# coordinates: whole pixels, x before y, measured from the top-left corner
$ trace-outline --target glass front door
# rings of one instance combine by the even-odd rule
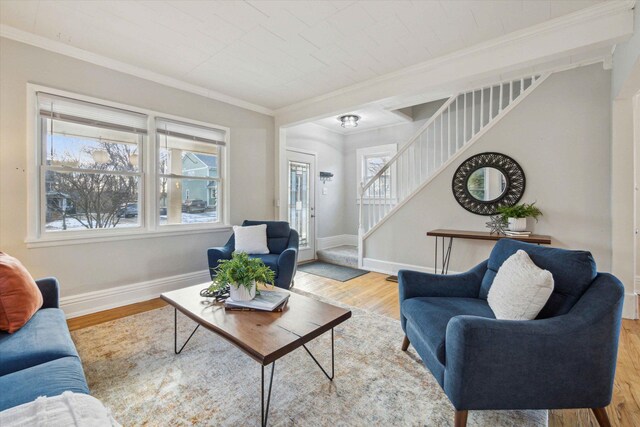
[[[289,161],[289,221],[291,226],[298,231],[300,247],[308,247],[310,211],[309,194],[309,176],[310,164],[293,161]]]
[[[315,259],[315,238],[314,189],[314,174],[313,167],[315,159],[314,155],[290,151],[288,154],[288,219],[290,226],[298,232],[299,236],[299,261]]]

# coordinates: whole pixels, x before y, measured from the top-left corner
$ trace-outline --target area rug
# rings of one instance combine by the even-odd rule
[[[299,265],[298,270],[315,275],[328,278],[342,282],[344,282],[368,273],[368,271],[353,268],[319,261],[315,261],[313,262]]]
[[[108,407],[119,422],[127,426],[258,425],[260,421],[260,365],[227,341],[204,328],[199,329],[180,355],[175,355],[173,349],[173,307],[165,307],[76,331],[72,335],[81,357],[91,392]],[[274,426],[448,426],[453,425],[454,411],[446,396],[412,349],[405,353],[399,350],[403,335],[398,321],[352,307],[353,317],[335,328],[335,380],[329,382],[303,349],[293,351],[276,362],[269,423]],[[547,426],[547,411],[470,411],[468,426]],[[321,362],[330,367],[330,333],[326,333],[307,345]],[[184,340],[195,326],[191,320],[179,314],[179,332]]]

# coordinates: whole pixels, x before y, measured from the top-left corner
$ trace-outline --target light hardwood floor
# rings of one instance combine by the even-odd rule
[[[346,282],[340,282],[298,271],[296,276],[295,288],[396,319],[399,319],[398,289],[397,283],[386,281],[386,275],[370,273]],[[612,425],[625,427],[640,426],[640,321],[623,320],[613,400],[607,409]],[[70,330],[78,329],[161,307],[166,304],[159,299],[149,301],[68,320]],[[589,410],[557,410],[551,412],[549,426],[554,427],[576,426],[597,427],[597,422]],[[397,342],[399,352],[402,342]]]

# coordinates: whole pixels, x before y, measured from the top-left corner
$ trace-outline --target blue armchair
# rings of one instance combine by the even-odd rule
[[[249,255],[252,257],[262,259],[264,263],[274,271],[275,275],[275,285],[281,288],[288,289],[292,286],[297,267],[297,263],[299,240],[297,231],[290,228],[289,223],[284,221],[257,221],[245,220],[241,226],[249,226],[267,224],[267,244],[270,254],[263,254]],[[208,261],[212,280],[215,276],[214,269],[219,265],[219,261],[226,259],[230,259],[235,249],[235,240],[233,234],[224,247],[208,248]]]
[[[398,273],[402,329],[405,333],[403,352],[411,344],[442,387],[456,410],[455,427],[466,425],[468,410],[493,410],[591,408],[600,426],[610,426],[605,408],[611,401],[616,363],[624,290],[620,281],[610,274],[597,272],[594,260],[589,252],[543,247],[503,238],[496,244],[489,259],[466,273],[454,275],[436,275],[403,270]],[[553,273],[555,287],[551,297],[536,319],[529,321],[496,320],[487,302],[488,291],[501,264],[519,249],[526,251],[535,264]]]

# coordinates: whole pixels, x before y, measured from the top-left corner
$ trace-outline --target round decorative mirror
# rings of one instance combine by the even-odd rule
[[[467,190],[472,197],[480,201],[487,202],[496,200],[506,192],[506,178],[502,172],[499,169],[491,167],[482,167],[484,168],[477,169],[468,176],[467,183]]]
[[[460,205],[468,211],[481,215],[493,215],[497,213],[498,207],[515,205],[520,199],[525,191],[525,176],[523,170],[516,161],[505,155],[498,153],[482,153],[471,157],[462,163],[456,171],[453,178],[452,187],[454,196]]]

